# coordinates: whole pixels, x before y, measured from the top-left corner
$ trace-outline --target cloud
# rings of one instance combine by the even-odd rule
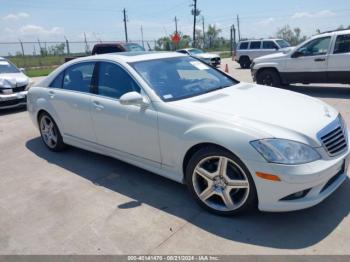
[[[264,19],[258,22],[257,24],[259,25],[266,26],[270,25],[270,24],[275,22],[276,20],[275,18],[271,17],[270,18]]]
[[[18,20],[28,18],[30,15],[28,13],[22,12],[18,12],[20,13],[13,14],[9,14],[3,17],[2,19],[5,20]]]
[[[28,24],[29,25],[22,26],[19,30],[19,31],[21,34],[22,35],[42,36],[57,35],[61,35],[64,33],[64,29],[60,27],[55,27],[49,28],[47,29],[41,26],[34,25]]]
[[[292,17],[293,19],[306,18],[319,18],[335,16],[337,14],[330,10],[323,10],[321,11],[312,13],[310,12],[299,12],[295,13]]]

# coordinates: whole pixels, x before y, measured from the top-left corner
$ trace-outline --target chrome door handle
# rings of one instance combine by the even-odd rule
[[[55,94],[55,92],[53,91],[49,91],[49,96],[52,100],[54,98]]]
[[[93,100],[93,104],[96,110],[100,111],[104,109],[104,106],[99,103],[100,102],[94,101]]]
[[[323,62],[327,60],[324,58],[317,58],[313,60],[316,62]]]

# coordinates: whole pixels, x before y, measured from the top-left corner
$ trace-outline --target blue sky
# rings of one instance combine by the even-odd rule
[[[0,0],[0,42],[21,40],[34,41],[38,38],[48,40],[62,40],[64,35],[71,40],[82,40],[84,31],[90,40],[104,39],[109,40],[124,40],[124,32],[122,18],[122,9],[126,7],[128,14],[129,39],[140,40],[140,26],[143,25],[145,39],[153,40],[165,34],[170,34],[174,29],[174,15],[178,17],[179,21],[178,26],[180,31],[191,35],[193,18],[190,13],[191,0],[168,1],[164,0],[63,0]],[[206,24],[215,24],[223,30],[222,35],[228,37],[230,24],[236,23],[235,17],[238,13],[241,18],[241,33],[243,37],[264,37],[273,36],[279,27],[288,24],[294,27],[299,26],[306,35],[312,35],[318,27],[322,31],[333,29],[341,25],[350,25],[350,0],[344,0],[244,0],[240,1],[234,0],[198,0],[198,7],[202,12]]]

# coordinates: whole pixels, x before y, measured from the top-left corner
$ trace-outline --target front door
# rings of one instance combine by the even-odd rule
[[[329,37],[325,37],[314,39],[308,42],[295,51],[286,61],[285,68],[283,71],[283,75],[287,82],[296,83],[318,83],[327,82],[327,73],[328,55],[330,47],[331,39],[330,35]]]
[[[119,98],[123,95],[129,92],[134,91],[142,93],[140,87],[127,71],[119,65],[111,62],[100,62],[98,65],[98,81],[96,91],[96,95],[93,95],[91,102],[91,111],[98,144],[108,148],[140,158],[147,161],[152,164],[159,166],[161,162],[158,133],[157,116],[157,111],[152,107],[152,103],[146,106],[127,105],[123,105],[119,102]]]

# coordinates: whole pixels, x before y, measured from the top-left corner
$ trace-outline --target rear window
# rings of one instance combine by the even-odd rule
[[[250,49],[260,49],[261,45],[261,42],[259,41],[252,41],[250,45]]]
[[[334,54],[343,53],[349,53],[350,51],[350,35],[338,35],[336,41],[334,50]]]
[[[244,49],[248,49],[248,42],[243,42],[241,43],[240,44],[239,49],[244,50]]]

